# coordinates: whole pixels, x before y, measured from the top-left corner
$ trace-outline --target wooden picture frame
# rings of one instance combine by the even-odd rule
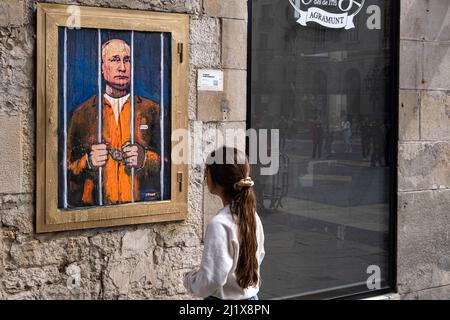
[[[170,140],[170,133],[178,129],[187,129],[188,77],[189,16],[182,14],[162,13],[117,9],[85,7],[77,7],[79,28],[74,29],[67,25],[73,22],[72,12],[67,5],[37,4],[37,156],[36,203],[37,210],[36,229],[37,233],[181,220],[187,216],[188,164],[173,164],[169,154],[175,143]],[[68,106],[74,98],[68,102],[68,88],[76,93],[80,83],[68,83],[68,46],[81,48],[89,59],[91,52],[87,49],[98,47],[98,51],[91,50],[93,56],[97,55],[99,67],[91,71],[98,74],[98,97],[104,94],[101,73],[105,82],[104,65],[106,42],[103,42],[103,31],[113,34],[121,32],[127,36],[132,33],[132,41],[125,42],[131,57],[126,62],[134,65],[139,49],[138,44],[134,45],[136,36],[146,39],[161,33],[161,60],[167,51],[170,58],[170,71],[164,71],[171,76],[166,79],[161,70],[160,98],[158,120],[161,129],[159,151],[155,151],[155,168],[160,168],[160,192],[143,194],[142,200],[154,194],[156,201],[139,200],[136,189],[142,185],[138,171],[149,163],[150,145],[139,148],[145,156],[140,167],[126,167],[124,160],[110,159],[112,153],[108,153],[108,161],[121,168],[130,176],[131,193],[129,201],[113,199],[113,191],[105,190],[105,176],[110,174],[107,167],[91,167],[94,163],[87,151],[83,170],[88,170],[93,177],[97,177],[98,183],[91,181],[91,189],[87,188],[87,178],[78,176],[76,183],[71,180],[75,174],[67,157],[70,150],[81,149],[81,138],[68,147],[68,131],[75,125],[71,122],[78,109],[74,105]],[[131,91],[127,102],[130,114],[130,141],[137,144],[137,130],[146,130],[149,125],[143,124],[137,129],[136,109],[139,92],[134,92],[135,72],[131,67],[131,77],[123,76],[116,79],[131,79]],[[99,36],[97,43],[85,41],[71,43],[68,34],[75,35],[85,29],[86,36],[96,31]],[[103,143],[103,129],[106,124],[102,100],[98,99],[98,121],[99,143]],[[87,200],[89,205],[70,205],[70,201],[76,203]],[[163,108],[163,99],[167,94],[170,102]],[[82,194],[82,201],[75,197],[77,193]],[[82,127],[83,134],[89,130]],[[165,89],[165,80],[170,88]],[[141,63],[140,68],[149,66]],[[119,196],[126,193],[119,190]],[[142,54],[142,62],[147,55]],[[61,113],[61,100],[64,106]],[[86,118],[86,122],[95,120]],[[145,70],[140,74],[148,74]],[[164,70],[162,62],[160,69]]]

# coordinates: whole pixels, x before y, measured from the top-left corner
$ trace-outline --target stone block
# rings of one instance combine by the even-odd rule
[[[22,173],[21,192],[22,194],[27,193],[29,194],[34,193],[35,187],[35,169],[36,163],[35,145],[36,141],[35,130],[36,125],[35,122],[35,111],[32,107],[27,112],[21,114],[22,140],[21,148],[22,150]]]
[[[224,122],[218,124],[218,129],[222,134],[224,138],[224,145],[231,147],[233,146],[237,148],[241,151],[245,153],[246,141],[246,121],[240,121],[238,122]]]
[[[419,140],[420,138],[419,118],[420,112],[420,92],[417,90],[400,90],[400,98],[399,121],[399,140]]]
[[[79,0],[75,2],[80,5],[110,8],[125,8],[139,10],[179,13],[186,13],[194,15],[199,15],[201,12],[201,0],[172,0],[168,1],[164,0]],[[64,0],[47,0],[44,2],[55,3],[59,3],[74,4],[74,1]]]
[[[411,0],[401,0],[401,38],[426,40],[433,41],[446,41],[450,40],[450,2],[446,0],[423,1]]]
[[[193,133],[191,136],[191,151],[193,160],[195,163],[196,177],[195,184],[202,184],[204,164],[209,153],[216,149],[218,142],[220,142],[221,138],[218,134],[217,128],[217,124],[214,122],[206,122],[196,121],[193,125]]]
[[[224,92],[204,91],[198,91],[198,95],[197,99],[198,103],[198,119],[205,122],[216,121],[222,121],[224,116],[221,110],[221,104],[224,98]]]
[[[22,162],[21,121],[21,117],[17,115],[13,116],[0,115],[0,174],[0,193],[21,193]]]
[[[224,92],[202,91],[198,91],[198,106],[197,115],[198,119],[205,122],[218,121],[245,121],[247,104],[246,97],[246,71],[240,70],[233,70],[224,70]],[[225,108],[226,112],[223,111],[223,105]]]
[[[102,232],[89,238],[89,242],[91,247],[91,252],[98,251],[100,255],[110,255],[120,250],[123,236],[123,232]]]
[[[181,247],[194,247],[199,245],[200,243],[198,236],[195,229],[189,226],[183,226],[172,224],[162,227],[158,232],[156,236],[156,241],[157,245],[164,248]]]
[[[204,190],[203,206],[204,218],[203,231],[205,234],[207,225],[211,218],[215,216],[220,209],[223,208],[223,204],[220,198],[220,197],[217,196],[210,193],[207,187],[205,187]]]
[[[399,191],[403,191],[424,190],[450,188],[450,142],[442,142],[430,143],[418,142],[416,143],[401,143],[399,146],[399,180],[398,184]]]
[[[450,286],[441,286],[443,287],[432,288],[406,294],[401,297],[402,300],[450,300]]]
[[[400,89],[417,89],[422,88],[422,82],[424,78],[423,64],[424,44],[418,41],[412,41],[400,40]]]
[[[173,247],[171,248],[167,248],[163,250],[159,250],[154,261],[158,263],[158,267],[163,267],[169,265],[178,270],[181,269],[191,270],[193,267],[198,265],[201,259],[201,251],[194,247],[190,248]]]
[[[222,42],[222,64],[224,68],[239,69],[247,69],[247,23],[243,20],[223,19]]]
[[[34,66],[34,57],[35,35],[30,31],[26,31],[22,28],[0,28],[0,50],[2,57],[0,60],[0,113],[12,115],[20,113],[24,114],[30,111],[33,101]]]
[[[2,279],[4,278],[5,270],[5,262],[8,255],[8,248],[7,243],[4,238],[2,230],[0,230],[0,279]],[[0,294],[2,290],[2,285],[0,283]],[[1,293],[0,295],[1,297]]]
[[[197,82],[196,84],[197,76],[197,70],[191,66],[190,65],[189,76],[189,83],[188,104],[188,119],[191,120],[196,120],[197,118]]]
[[[194,225],[201,229],[203,212],[202,213],[203,193],[202,167],[203,163],[202,158],[200,158],[199,163],[194,163],[189,166],[189,177],[188,200],[188,217],[186,223]],[[198,148],[200,148],[201,143],[198,143]],[[195,151],[191,149],[191,152]],[[193,140],[193,137],[190,138]]]
[[[13,243],[10,252],[11,259],[15,266],[24,268],[39,267],[53,264],[57,265],[79,261],[88,256],[89,252],[89,244],[87,238],[81,237],[76,238],[60,239],[57,240],[42,242],[36,240],[23,243]]]
[[[225,70],[224,75],[224,86],[225,98],[228,102],[229,108],[229,114],[227,117],[227,121],[245,121],[247,114],[247,72],[243,70]]]
[[[155,281],[155,277],[153,255],[148,256],[144,254],[139,255],[124,259],[121,255],[117,255],[111,258],[105,271],[103,282],[105,299],[128,299],[137,298],[135,293],[140,292],[140,296],[151,300],[152,296],[150,290]]]
[[[248,15],[247,8],[247,0],[204,0],[203,5],[204,13],[210,16],[227,18],[242,19],[246,20]]]
[[[151,248],[155,245],[155,236],[152,230],[148,229],[140,229],[128,232],[123,236],[122,241],[122,253],[141,253]]]
[[[431,140],[435,139],[442,140],[450,140],[450,92],[438,91],[423,91],[421,101],[421,138],[425,140]]]
[[[398,289],[400,294],[412,292],[439,286],[450,285],[450,256],[449,237],[450,231],[448,221],[450,221],[450,212],[448,208],[450,201],[450,190],[443,190],[400,193],[398,204],[398,255],[397,265]]]
[[[450,43],[424,42],[424,81],[423,86],[425,89],[442,90],[450,90]]]
[[[32,234],[34,229],[34,218],[33,200],[31,195],[4,195],[0,200],[0,221],[5,227],[9,227],[14,228],[20,232],[27,234]]]
[[[399,147],[399,157],[398,161],[399,173],[399,191],[405,191],[424,190],[450,188],[450,184],[450,154],[450,142],[440,142],[432,143],[418,142],[416,143],[401,143]]]
[[[220,57],[221,54],[220,49],[221,44],[220,41],[220,26],[219,19],[206,17],[198,18],[195,17],[190,19],[190,60],[191,66],[200,67],[217,67],[221,64]]]
[[[15,27],[22,26],[25,21],[24,0],[2,0],[0,3],[0,27]]]
[[[8,294],[14,294],[43,286],[47,286],[52,284],[61,282],[61,275],[58,270],[57,266],[44,266],[46,267],[38,268],[20,269],[9,272],[2,278],[2,282],[4,286],[5,290]]]

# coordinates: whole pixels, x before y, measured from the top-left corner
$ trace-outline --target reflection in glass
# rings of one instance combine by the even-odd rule
[[[302,295],[345,288],[350,292],[367,291],[368,267],[375,264],[381,271],[381,287],[387,286],[388,272],[389,171],[388,142],[392,129],[389,125],[391,117],[390,93],[395,84],[390,81],[391,67],[390,32],[388,28],[368,30],[365,9],[354,19],[355,29],[328,29],[311,22],[305,27],[297,24],[292,5],[286,0],[253,0],[251,111],[251,127],[258,129],[280,128],[280,170],[277,176],[255,176],[260,217],[265,227],[267,256],[262,268],[263,287],[260,298],[276,298]],[[363,6],[378,5],[382,10],[382,26],[386,26],[385,20],[392,10],[390,1],[367,0]]]

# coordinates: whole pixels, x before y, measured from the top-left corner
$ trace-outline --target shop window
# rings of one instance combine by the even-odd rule
[[[266,258],[262,267],[263,284],[260,294],[260,298],[332,298],[364,293],[377,294],[384,290],[391,291],[395,284],[394,224],[396,211],[395,187],[396,175],[396,110],[398,103],[396,48],[398,44],[396,22],[398,18],[398,1],[360,0],[354,1],[254,0],[249,2],[251,19],[250,50],[250,101],[248,126],[252,128],[278,128],[280,135],[279,147],[280,170],[273,176],[259,175],[259,169],[254,172],[258,202],[258,210],[266,231]],[[264,54],[269,36],[273,41],[271,60]],[[277,23],[268,27],[273,16]]]

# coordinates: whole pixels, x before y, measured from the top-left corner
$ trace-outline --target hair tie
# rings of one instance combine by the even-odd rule
[[[251,177],[247,177],[243,179],[242,179],[234,184],[234,189],[239,191],[243,189],[244,188],[249,188],[254,186],[254,182]]]

